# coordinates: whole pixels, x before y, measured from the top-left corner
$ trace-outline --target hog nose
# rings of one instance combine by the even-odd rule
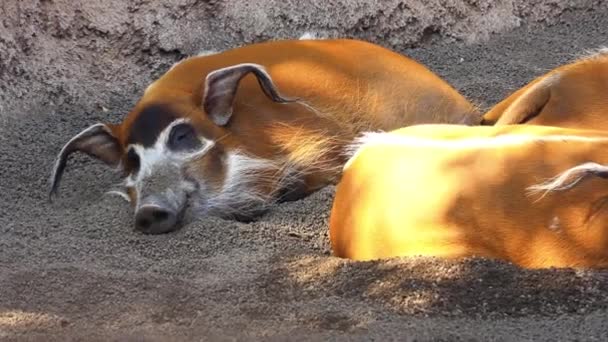
[[[148,205],[140,208],[137,212],[135,218],[135,228],[140,231],[146,234],[160,234],[169,232],[175,230],[177,227],[177,215],[172,211],[168,209],[156,206]]]

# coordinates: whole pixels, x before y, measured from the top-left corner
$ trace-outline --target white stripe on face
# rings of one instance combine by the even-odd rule
[[[174,151],[168,148],[168,142],[171,130],[177,125],[184,123],[188,123],[190,119],[181,118],[174,121],[161,131],[152,147],[145,147],[140,144],[133,144],[128,146],[128,149],[133,149],[139,158],[139,169],[136,174],[130,174],[126,179],[124,184],[128,187],[133,187],[136,191],[138,201],[140,196],[143,181],[154,173],[157,168],[164,166],[171,166],[176,169],[179,170],[184,163],[194,159],[199,158],[205,154],[215,145],[214,141],[204,138],[199,138],[201,142],[202,146],[199,150],[193,151]],[[175,178],[179,178],[180,174],[175,174]]]

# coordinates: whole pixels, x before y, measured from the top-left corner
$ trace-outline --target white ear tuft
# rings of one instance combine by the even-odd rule
[[[544,182],[539,184],[533,185],[527,188],[527,193],[531,195],[543,193],[539,200],[543,198],[548,192],[565,191],[571,189],[577,185],[580,181],[589,176],[595,176],[603,178],[608,178],[608,166],[601,165],[593,162],[588,162],[571,168]]]

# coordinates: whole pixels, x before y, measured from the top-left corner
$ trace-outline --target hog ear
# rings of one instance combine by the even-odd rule
[[[56,159],[51,177],[51,187],[49,195],[49,199],[58,192],[57,190],[69,157],[74,152],[79,151],[102,161],[106,164],[113,167],[117,167],[120,163],[122,151],[120,144],[113,132],[113,126],[100,123],[91,126],[85,129],[76,135],[65,144],[58,155]]]
[[[230,119],[233,113],[233,105],[235,97],[240,80],[248,74],[253,73],[256,77],[260,86],[268,98],[275,102],[282,103],[295,102],[297,99],[286,98],[280,94],[272,79],[263,66],[256,64],[246,63],[236,65],[216,70],[208,74],[206,78],[203,99],[203,108],[214,123],[220,126],[226,125]]]
[[[496,109],[490,110],[484,117],[484,123],[491,122],[493,117],[496,126],[504,125],[523,124],[535,118],[540,114],[551,98],[551,91],[558,79],[556,75],[551,75],[532,85],[524,91],[520,90],[520,94],[516,93],[511,96],[516,97],[514,101],[504,109],[502,103],[497,104]],[[495,116],[500,115],[499,118]]]

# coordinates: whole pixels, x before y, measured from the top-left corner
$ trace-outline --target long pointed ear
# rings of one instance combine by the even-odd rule
[[[548,102],[551,96],[551,89],[557,80],[557,75],[551,75],[541,80],[527,88],[522,89],[511,96],[515,98],[512,103],[504,108],[504,104],[500,103],[493,109],[484,115],[484,123],[491,122],[493,117],[496,125],[522,124],[538,116]],[[508,97],[506,101],[511,100]]]
[[[51,177],[51,186],[49,198],[56,194],[61,179],[69,156],[74,152],[79,151],[102,161],[108,165],[116,168],[120,163],[122,149],[118,140],[114,135],[110,126],[105,124],[98,123],[87,128],[76,135],[65,144],[58,155],[56,159]]]
[[[233,113],[233,105],[235,97],[240,80],[248,74],[253,73],[256,77],[260,86],[268,98],[275,102],[282,103],[294,102],[298,99],[293,99],[282,96],[279,92],[272,79],[263,66],[256,64],[246,63],[236,65],[216,70],[208,74],[206,78],[203,99],[203,106],[205,111],[214,123],[220,126],[226,125],[230,119]]]

